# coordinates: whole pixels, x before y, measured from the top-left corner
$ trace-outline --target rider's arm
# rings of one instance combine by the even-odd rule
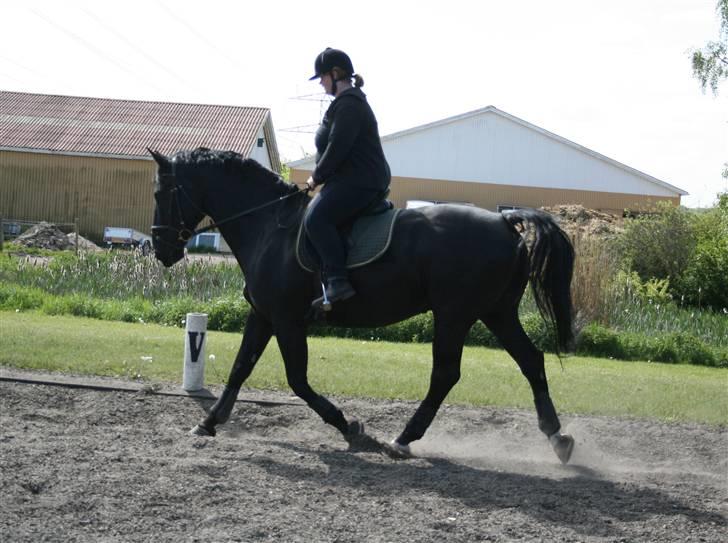
[[[349,153],[361,129],[362,121],[361,107],[357,100],[341,100],[337,107],[333,117],[326,150],[322,154],[312,175],[316,184],[320,184],[326,181],[336,170]]]

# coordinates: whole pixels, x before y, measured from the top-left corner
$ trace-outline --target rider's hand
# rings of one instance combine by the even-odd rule
[[[312,177],[309,177],[306,182],[307,187],[311,190],[315,189],[317,185],[315,181],[314,181]]]

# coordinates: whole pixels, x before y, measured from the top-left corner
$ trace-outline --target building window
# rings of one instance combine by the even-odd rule
[[[497,204],[497,212],[505,212],[514,211],[522,208],[523,207],[512,205]]]
[[[262,148],[264,144],[264,138],[258,138],[257,141],[257,146],[258,148]]]
[[[474,206],[475,204],[469,202],[447,201],[413,200],[407,200],[406,204],[406,208],[410,209],[428,206],[442,204],[449,204],[470,206]]]

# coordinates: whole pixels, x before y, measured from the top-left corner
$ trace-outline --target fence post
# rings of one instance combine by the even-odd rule
[[[186,313],[186,319],[185,342],[184,357],[183,378],[183,389],[187,391],[196,391],[204,388],[205,359],[205,350],[208,315],[203,313]]]

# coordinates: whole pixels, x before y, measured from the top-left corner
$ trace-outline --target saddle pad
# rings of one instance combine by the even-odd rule
[[[383,255],[390,245],[395,220],[401,209],[391,209],[380,214],[358,218],[346,236],[347,250],[347,269],[361,267],[374,261]],[[302,223],[299,229],[296,246],[296,257],[299,264],[306,271],[313,272],[319,268],[318,260],[307,237]]]

